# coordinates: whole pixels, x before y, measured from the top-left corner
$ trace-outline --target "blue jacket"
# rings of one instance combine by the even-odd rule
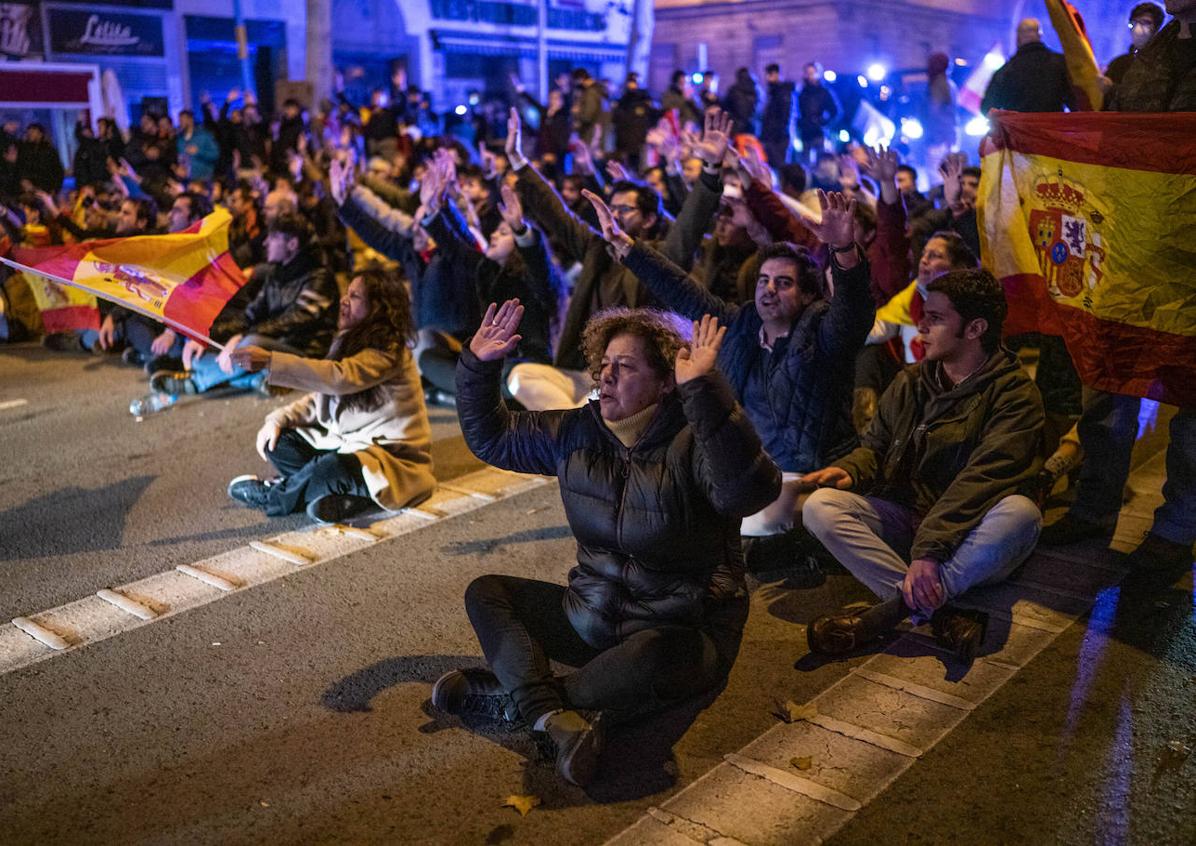
[[[784,472],[808,472],[820,468],[853,449],[857,441],[850,414],[854,381],[855,358],[874,322],[875,308],[869,289],[869,271],[865,261],[846,271],[831,263],[836,295],[829,301],[819,300],[806,307],[791,328],[784,356],[770,357],[762,403],[744,395],[750,375],[760,356],[768,354],[760,345],[761,320],[753,301],[737,307],[715,297],[665,257],[639,241],[623,261],[660,302],[692,321],[707,313],[716,316],[728,329],[717,364],[732,386],[736,397],[765,443],[781,445],[771,457]]]

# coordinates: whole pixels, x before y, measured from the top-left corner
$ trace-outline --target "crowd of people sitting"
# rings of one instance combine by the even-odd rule
[[[489,668],[450,672],[436,683],[431,702],[448,713],[524,722],[552,747],[560,776],[582,786],[592,778],[605,727],[720,685],[734,661],[748,610],[744,571],[841,564],[876,595],[876,604],[825,614],[807,627],[812,652],[849,654],[910,618],[930,624],[942,647],[970,661],[985,638],[986,617],[954,605],[970,588],[1008,578],[1039,542],[1043,502],[1070,466],[1050,457],[1081,413],[1079,381],[1058,339],[1028,339],[1041,353],[1035,377],[1002,341],[1006,303],[1001,284],[980,265],[976,204],[981,172],[960,153],[946,155],[929,195],[894,150],[852,144],[831,153],[818,131],[835,105],[815,91],[819,69],[811,64],[800,110],[808,161],[756,124],[746,78],[724,99],[691,92],[681,73],[657,110],[632,77],[612,111],[600,83],[579,70],[542,105],[522,90],[500,133],[482,120],[473,145],[440,131],[417,95],[397,113],[382,96],[360,112],[328,105],[311,116],[292,100],[266,125],[250,96],[233,91],[219,110],[205,98],[200,118],[145,115],[127,140],[102,118],[95,133],[81,120],[73,189],[65,194],[37,126],[16,146],[6,126],[3,224],[12,243],[33,245],[184,230],[220,204],[232,213],[231,252],[250,280],[211,329],[220,353],[132,312],[106,305],[99,330],[45,336],[51,349],[111,354],[145,371],[153,391],[173,397],[224,388],[302,394],[268,415],[255,440],[276,478],[236,477],[228,495],[271,516],[304,511],[323,523],[416,504],[434,491],[427,402],[455,406],[468,447],[495,467],[556,476],[579,554],[564,586],[504,575],[477,578],[464,598]],[[4,283],[10,339],[39,332],[13,276]],[[1134,563],[1144,568],[1190,556],[1190,541],[1171,532]],[[577,669],[561,677],[553,660]]]

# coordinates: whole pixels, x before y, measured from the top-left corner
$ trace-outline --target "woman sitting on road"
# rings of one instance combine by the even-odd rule
[[[277,469],[282,477],[266,481],[252,475],[234,478],[228,488],[229,497],[273,516],[305,511],[316,522],[329,523],[350,519],[377,507],[395,511],[429,497],[435,486],[431,454],[431,434],[419,376],[411,350],[412,327],[408,297],[400,282],[387,272],[367,269],[354,278],[340,304],[337,334],[326,359],[311,359],[253,346],[240,347],[231,354],[236,364],[250,371],[268,370],[268,384],[313,392],[269,414],[257,435],[257,451]]]
[[[661,312],[615,309],[596,314],[585,327],[582,347],[600,397],[580,409],[511,413],[503,403],[499,387],[503,358],[518,346],[522,306],[510,299],[500,309],[491,304],[457,369],[458,414],[467,444],[480,459],[503,469],[558,476],[566,516],[579,544],[567,586],[510,576],[488,575],[474,580],[465,593],[466,609],[490,668],[452,671],[436,681],[431,703],[446,713],[521,719],[555,750],[557,772],[564,780],[583,787],[593,778],[602,740],[602,714],[612,721],[667,707],[722,684],[735,660],[748,608],[739,538],[739,520],[777,498],[781,477],[713,364],[725,333],[709,315],[694,325],[694,340],[688,347]],[[554,676],[550,660],[577,668],[572,674]]]

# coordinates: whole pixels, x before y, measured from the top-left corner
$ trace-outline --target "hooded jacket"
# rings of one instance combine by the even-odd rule
[[[608,649],[635,632],[665,625],[703,626],[714,604],[744,597],[743,562],[739,541],[740,519],[759,510],[780,495],[780,475],[721,376],[713,372],[680,385],[661,402],[655,416],[634,446],[625,447],[601,419],[598,403],[564,411],[510,413],[502,401],[498,382],[503,362],[481,362],[466,348],[457,368],[457,408],[466,443],[478,458],[501,469],[557,476],[568,523],[577,540],[577,565],[570,570],[564,602],[566,614],[579,636],[594,648]]]
[[[857,449],[835,464],[852,475],[853,490],[902,503],[921,516],[911,550],[911,559],[947,560],[997,502],[1018,492],[1035,478],[1041,463],[1039,452],[1044,416],[1040,391],[1012,353],[1002,347],[993,353],[979,372],[949,389],[943,384],[940,363],[927,362],[905,369],[881,397],[876,415]]]

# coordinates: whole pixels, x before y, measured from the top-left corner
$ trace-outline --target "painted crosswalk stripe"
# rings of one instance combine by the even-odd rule
[[[55,656],[65,654],[131,630],[210,603],[239,591],[291,575],[298,569],[322,564],[407,534],[544,485],[551,480],[486,467],[457,478],[417,508],[409,508],[367,526],[309,526],[257,541],[192,564],[183,564],[132,583],[104,588],[86,598],[36,614],[15,618],[11,624],[0,625],[0,673],[6,673]]]

